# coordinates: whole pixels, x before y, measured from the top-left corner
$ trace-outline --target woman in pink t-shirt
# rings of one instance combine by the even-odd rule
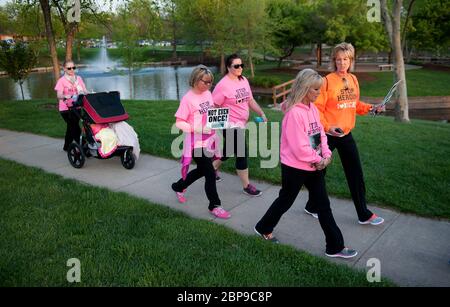
[[[74,141],[79,142],[81,132],[79,124],[79,118],[70,112],[68,106],[72,105],[73,101],[78,95],[87,93],[86,87],[81,77],[76,75],[75,72],[76,67],[73,61],[66,61],[63,66],[64,68],[64,75],[58,80],[54,89],[57,93],[57,97],[59,100],[59,111],[67,125],[65,136],[65,142],[63,148],[64,152],[68,150],[68,146]]]
[[[213,107],[213,100],[209,89],[213,81],[213,74],[205,65],[198,65],[192,72],[189,80],[189,84],[191,88],[182,98],[178,109],[175,115],[176,119],[176,127],[180,129],[186,134],[183,143],[183,155],[181,160],[182,166],[182,178],[172,184],[172,188],[175,192],[179,202],[183,203],[187,201],[184,195],[185,190],[193,183],[200,178],[205,177],[205,190],[209,203],[208,208],[211,214],[219,218],[227,219],[231,214],[221,207],[221,201],[219,198],[216,187],[215,171],[213,165],[213,157],[219,153],[216,152],[217,146],[217,139],[214,131],[207,127],[207,118],[208,110]],[[190,163],[192,159],[196,162],[197,168],[187,173]]]
[[[235,165],[237,173],[241,180],[243,187],[243,192],[252,196],[259,196],[263,193],[250,183],[249,176],[247,159],[248,155],[245,137],[245,129],[249,116],[249,109],[251,109],[262,117],[264,121],[267,121],[265,114],[258,104],[253,98],[252,92],[248,80],[242,74],[244,65],[240,57],[236,54],[232,54],[226,58],[226,74],[215,87],[212,94],[216,106],[224,108],[229,108],[229,120],[230,128],[222,130],[223,136],[223,148],[222,159],[214,161],[214,166],[217,172],[223,160],[227,160],[230,156],[236,156],[236,161]],[[217,175],[216,180],[221,182],[221,178]],[[233,146],[232,149],[226,147]]]
[[[293,204],[303,185],[309,190],[310,196],[317,205],[318,219],[325,235],[326,247],[326,255],[330,257],[352,258],[358,255],[356,251],[345,247],[342,234],[334,219],[326,189],[324,175],[324,170],[331,161],[331,152],[327,143],[327,138],[320,120],[320,116],[317,109],[313,103],[319,95],[323,79],[318,73],[311,69],[304,69],[297,76],[290,93],[284,105],[285,114],[283,118],[280,148],[282,186],[278,197],[272,204],[266,213],[256,225],[254,229],[263,239],[278,243],[277,239],[272,234],[274,228],[278,223],[282,216]]]

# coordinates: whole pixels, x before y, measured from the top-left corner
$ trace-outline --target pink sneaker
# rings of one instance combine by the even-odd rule
[[[186,199],[184,195],[184,192],[175,192],[178,200],[181,203],[185,203],[186,201]]]
[[[231,216],[232,215],[221,207],[217,207],[212,210],[209,212],[213,215],[219,218],[226,219],[230,218]]]

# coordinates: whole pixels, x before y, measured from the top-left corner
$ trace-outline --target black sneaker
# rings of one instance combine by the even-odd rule
[[[262,192],[260,190],[256,189],[256,187],[251,184],[247,184],[249,185],[245,188],[243,190],[244,193],[251,196],[258,196],[262,195]]]
[[[255,233],[262,237],[264,240],[269,241],[273,243],[278,244],[280,243],[278,239],[275,237],[274,237],[272,233],[268,234],[262,234],[257,231],[256,226],[254,229]]]

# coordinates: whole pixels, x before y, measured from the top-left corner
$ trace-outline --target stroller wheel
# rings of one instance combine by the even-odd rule
[[[69,146],[67,155],[70,163],[74,168],[82,168],[85,162],[85,155],[82,149],[79,144],[75,143],[71,143]]]
[[[126,149],[128,150],[124,151],[123,155],[120,156],[123,167],[127,169],[131,169],[134,168],[135,164],[135,156],[132,149]]]

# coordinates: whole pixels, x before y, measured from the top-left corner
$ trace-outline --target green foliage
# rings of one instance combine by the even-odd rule
[[[20,41],[13,44],[12,45],[3,41],[0,44],[0,69],[4,70],[8,75],[12,79],[20,84],[21,89],[24,81],[32,69],[35,65],[37,60],[37,55],[34,49],[27,44]],[[22,99],[24,99],[23,93],[22,89]]]
[[[269,20],[268,23],[269,29],[273,43],[279,56],[284,57],[288,56],[293,53],[294,48],[307,42],[304,34],[305,30],[305,25],[306,11],[296,2],[288,0],[272,0],[268,2],[267,12]]]
[[[249,79],[249,81],[253,86],[266,88],[270,88],[274,86],[282,83],[281,79],[277,77],[271,76],[256,76],[254,77]]]
[[[449,48],[450,46],[450,1],[425,0],[416,4],[417,7],[412,16],[412,28],[409,32],[407,37],[412,45],[416,48],[420,50],[435,51],[439,53]]]

